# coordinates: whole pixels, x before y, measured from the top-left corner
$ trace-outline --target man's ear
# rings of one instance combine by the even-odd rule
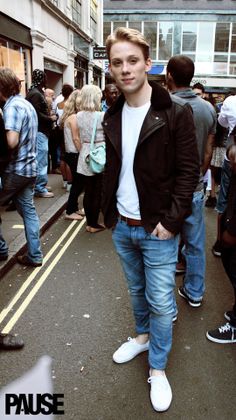
[[[147,73],[151,70],[152,66],[152,61],[150,57],[146,60],[146,67],[145,72]]]

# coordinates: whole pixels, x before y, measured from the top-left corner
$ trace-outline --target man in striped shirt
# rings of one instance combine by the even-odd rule
[[[36,148],[36,141],[38,125],[38,121],[36,112],[32,105],[20,95],[20,89],[19,80],[12,70],[3,67],[0,71],[0,101],[4,101],[3,114],[8,146],[12,150],[11,160],[6,168],[2,177],[2,190],[0,190],[0,205],[3,205],[12,199],[16,206],[18,212],[23,218],[28,251],[26,255],[18,256],[18,263],[29,266],[41,266],[43,258],[40,244],[39,233],[39,219],[35,207],[33,199],[35,182],[37,173]]]

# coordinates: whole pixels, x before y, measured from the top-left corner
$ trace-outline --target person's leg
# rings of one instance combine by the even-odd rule
[[[220,188],[216,206],[216,209],[218,213],[217,222],[217,236],[216,241],[212,247],[212,253],[216,256],[221,256],[221,246],[220,242],[221,230],[220,232],[221,224],[221,217],[223,213],[225,210],[227,203],[228,192],[231,175],[232,171],[231,170],[230,163],[225,158],[224,160],[221,172],[221,177]]]
[[[231,315],[230,323],[236,328],[236,247],[228,248],[224,248],[223,246],[222,250],[222,254],[221,256],[223,265],[227,275],[232,285],[234,293],[234,302],[233,309]]]
[[[0,261],[6,259],[7,259],[8,255],[8,247],[6,242],[2,235],[1,227],[2,221],[0,216]]]
[[[177,260],[179,236],[166,240],[161,240],[153,235],[147,234],[143,228],[138,232],[141,237],[140,245],[143,258],[146,286],[145,294],[149,309],[150,314],[149,319],[149,337],[150,341],[149,352],[149,362],[150,368],[157,370],[165,370],[169,353],[172,345],[172,329],[174,312],[173,303],[173,297],[175,286],[175,268]]]
[[[138,246],[132,241],[131,232],[133,228],[128,226],[125,222],[119,221],[112,233],[112,239],[121,263],[126,279],[133,310],[134,318],[135,318],[136,332],[138,335],[143,334],[149,334],[149,309],[145,294],[146,283],[142,253]]]
[[[47,189],[46,186],[48,182],[48,139],[46,135],[40,132],[38,132],[37,137],[37,154],[38,174],[36,179],[35,190],[35,194],[47,193]]]
[[[78,210],[78,199],[79,195],[84,191],[85,176],[81,174],[75,173],[74,175],[72,184],[69,195],[66,210],[66,215],[70,215],[77,212]]]
[[[87,220],[87,225],[90,227],[95,228],[99,227],[98,222],[99,214],[101,206],[101,202],[102,180],[102,174],[96,174],[98,175],[90,176],[86,176],[85,187],[84,204],[84,208]]]
[[[35,263],[42,262],[43,257],[41,249],[40,240],[40,228],[39,219],[35,207],[33,199],[34,191],[34,180],[23,178],[22,182],[25,182],[24,188],[16,195],[15,200],[17,210],[22,217],[24,222],[25,234],[27,242],[28,254],[29,260]]]
[[[192,213],[185,221],[183,225],[182,232],[183,240],[184,238],[185,247],[183,252],[186,260],[186,270],[183,284],[183,288],[188,297],[194,301],[201,301],[205,290],[205,233],[204,210],[204,197],[203,192],[195,192],[192,203]]]

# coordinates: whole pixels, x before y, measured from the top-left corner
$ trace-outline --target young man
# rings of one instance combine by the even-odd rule
[[[149,350],[149,361],[150,369],[148,381],[151,385],[151,401],[155,410],[164,411],[169,408],[172,398],[171,388],[165,374],[166,365],[172,342],[172,320],[174,315],[173,306],[175,282],[175,270],[178,246],[178,233],[181,229],[185,217],[190,215],[192,196],[198,181],[199,169],[194,125],[190,107],[171,97],[167,91],[157,84],[148,82],[147,74],[151,67],[148,44],[140,32],[132,29],[118,28],[107,40],[106,44],[109,60],[110,73],[122,93],[113,106],[109,108],[104,119],[104,129],[106,136],[107,163],[104,176],[103,207],[105,225],[109,228],[113,228],[113,240],[126,276],[135,318],[137,337],[129,340],[114,353],[113,360],[117,363],[125,363],[144,351]]]
[[[184,221],[181,234],[184,244],[183,253],[186,263],[186,270],[182,285],[178,291],[180,296],[184,298],[191,307],[200,307],[205,289],[205,232],[204,209],[204,192],[203,177],[210,164],[213,148],[217,119],[216,113],[211,104],[196,95],[190,86],[194,73],[194,63],[190,58],[184,55],[176,55],[171,58],[167,65],[167,72],[166,79],[168,88],[174,96],[177,96],[190,105],[192,109],[196,130],[196,135],[198,150],[196,158],[199,158],[199,163],[201,168],[201,172],[198,183],[195,190],[192,202],[192,211],[190,216]]]
[[[39,219],[33,202],[34,188],[37,171],[36,152],[36,141],[38,124],[37,115],[32,105],[19,94],[19,81],[13,71],[7,68],[2,68],[0,71],[0,100],[5,101],[3,109],[3,116],[5,127],[8,146],[11,151],[11,160],[5,169],[2,178],[2,188],[0,192],[0,205],[3,205],[12,199],[16,206],[18,212],[23,218],[28,251],[26,256],[18,256],[18,262],[24,265],[37,267],[42,265],[43,256],[42,255],[39,236]]]

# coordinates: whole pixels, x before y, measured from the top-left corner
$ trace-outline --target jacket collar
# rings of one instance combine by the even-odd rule
[[[159,111],[171,107],[172,101],[170,95],[167,90],[160,86],[157,82],[149,81],[150,86],[152,87],[151,104],[153,109],[157,111]],[[111,115],[115,115],[114,114],[122,109],[125,101],[125,98],[123,94],[121,94],[113,105],[108,109],[107,114]]]

